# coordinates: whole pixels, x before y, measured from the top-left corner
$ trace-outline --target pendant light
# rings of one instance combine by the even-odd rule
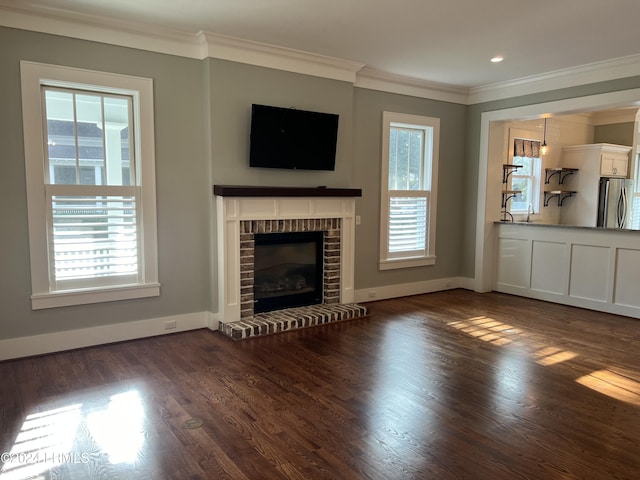
[[[546,155],[548,152],[548,147],[546,141],[546,116],[544,119],[543,142],[540,150],[541,155]]]

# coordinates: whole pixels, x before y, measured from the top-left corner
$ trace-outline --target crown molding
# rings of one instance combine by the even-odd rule
[[[364,64],[284,47],[276,46],[208,32],[192,33],[152,27],[142,24],[108,19],[101,17],[54,9],[33,8],[29,10],[4,6],[0,4],[0,26],[15,28],[109,44],[198,59],[210,57],[343,81],[355,82],[355,73],[362,68]]]
[[[468,104],[474,104],[520,96],[599,82],[640,75],[640,55],[633,55],[604,61],[592,63],[521,78],[511,81],[495,83],[479,87],[471,87],[469,95]]]
[[[356,72],[360,71],[365,65],[360,63],[279,46],[267,44],[209,32],[200,32],[199,34],[203,39],[207,49],[206,56],[214,58],[287,71],[354,83],[356,79]]]
[[[388,92],[436,100],[461,104],[466,104],[469,91],[466,87],[457,87],[403,76],[373,69],[374,68],[365,67],[357,73],[355,85],[356,87]]]
[[[25,10],[10,8],[0,5],[0,26],[80,39],[85,40],[190,58],[203,59],[206,47],[201,36],[168,29],[152,28],[142,24],[113,20],[95,16],[48,9],[44,12],[35,10]]]
[[[640,55],[634,55],[492,84],[469,88],[437,83],[376,70],[361,63],[209,32],[194,33],[154,27],[148,25],[77,13],[53,8],[15,7],[15,2],[8,5],[6,0],[0,0],[0,26],[56,35],[196,59],[215,58],[353,83],[357,87],[461,104],[470,105],[598,82],[640,75]]]

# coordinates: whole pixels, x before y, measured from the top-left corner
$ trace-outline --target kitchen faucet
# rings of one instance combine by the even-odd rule
[[[530,223],[530,215],[535,215],[535,212],[533,208],[532,204],[529,204],[527,210],[527,212],[526,223]]]

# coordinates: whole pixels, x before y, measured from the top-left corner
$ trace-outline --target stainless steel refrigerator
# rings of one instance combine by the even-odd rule
[[[620,228],[629,228],[630,216],[630,201],[632,189],[632,181],[624,178],[615,178],[601,177],[599,183],[599,196],[597,218],[597,227]]]

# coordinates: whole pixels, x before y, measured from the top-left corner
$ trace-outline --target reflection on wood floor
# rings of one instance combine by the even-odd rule
[[[208,329],[0,363],[0,451],[2,455],[0,479],[296,479],[545,479],[638,479],[640,474],[640,321],[632,319],[494,293],[482,294],[457,290],[370,303],[371,317],[237,342]]]

